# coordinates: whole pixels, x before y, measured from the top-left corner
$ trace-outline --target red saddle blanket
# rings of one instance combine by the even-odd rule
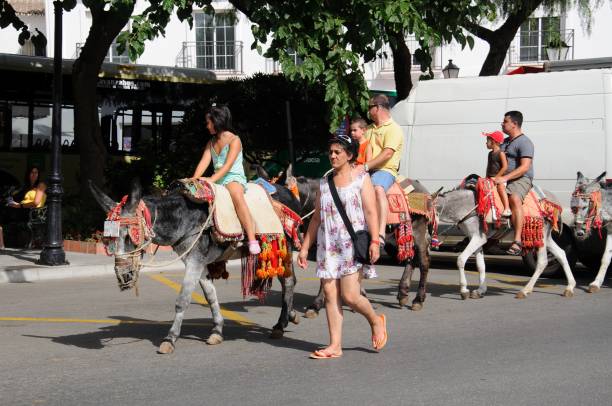
[[[525,250],[535,249],[543,246],[543,230],[544,220],[551,221],[554,230],[559,231],[558,222],[562,209],[560,205],[545,198],[540,200],[532,188],[528,193],[523,202],[524,223],[522,229],[522,242]],[[483,222],[483,226],[486,232],[490,223],[496,228],[500,228],[504,222],[501,215],[503,209],[503,205],[496,186],[492,180],[488,178],[479,178],[477,185],[477,212]]]

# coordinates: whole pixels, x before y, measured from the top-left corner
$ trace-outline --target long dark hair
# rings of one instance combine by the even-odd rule
[[[224,105],[220,106],[213,106],[207,111],[206,116],[212,123],[217,135],[224,131],[232,131],[232,120],[231,113],[228,107]]]
[[[39,184],[41,181],[41,176],[42,172],[39,166],[35,165],[30,165],[32,166],[29,166],[25,174],[24,179],[24,188],[27,188],[28,190],[32,188],[37,188]],[[38,176],[34,184],[30,185],[30,173],[31,173],[33,169],[37,169],[38,173]]]

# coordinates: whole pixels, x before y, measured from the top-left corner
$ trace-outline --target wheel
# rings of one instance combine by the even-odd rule
[[[578,260],[591,271],[596,272],[598,271],[601,263],[601,258],[605,250],[606,236],[602,239],[594,233],[593,233],[585,240],[576,242],[577,254]]]
[[[553,239],[564,251],[566,255],[570,268],[574,270],[577,260],[576,251],[573,238],[569,227],[564,227],[561,234],[553,234]],[[547,252],[548,264],[541,275],[544,277],[563,277],[564,273],[560,263],[557,260],[550,252]],[[537,256],[535,252],[531,252],[523,256],[523,263],[530,272],[534,272],[537,264]]]

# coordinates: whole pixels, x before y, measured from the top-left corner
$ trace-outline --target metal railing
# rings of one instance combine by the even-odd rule
[[[379,71],[394,71],[393,62],[393,56],[391,48],[389,44],[385,44],[379,52],[380,55],[377,59],[378,67]],[[406,44],[411,53],[412,61],[411,71],[420,71],[420,64],[415,59],[414,54],[415,50],[419,49],[420,47],[418,40],[412,35],[405,37]],[[442,48],[433,46],[429,48],[432,52],[432,70],[442,70]]]
[[[219,73],[238,74],[243,74],[243,41],[195,41],[193,42],[183,42],[182,47],[176,58],[175,65],[178,67],[208,69]]]
[[[513,40],[508,50],[508,55],[507,66],[520,65],[540,65],[549,60],[546,49],[549,42],[557,40],[561,41],[570,48],[563,59],[574,60],[574,29],[567,29],[565,30],[546,30],[520,31]]]

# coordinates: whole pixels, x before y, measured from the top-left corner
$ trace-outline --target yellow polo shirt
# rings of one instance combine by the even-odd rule
[[[391,158],[383,164],[383,165],[379,170],[387,171],[395,177],[397,176],[399,167],[404,137],[401,127],[391,119],[379,126],[372,124],[367,129],[365,136],[369,141],[372,146],[373,153],[372,156],[376,157],[386,148],[391,148],[394,152]]]

